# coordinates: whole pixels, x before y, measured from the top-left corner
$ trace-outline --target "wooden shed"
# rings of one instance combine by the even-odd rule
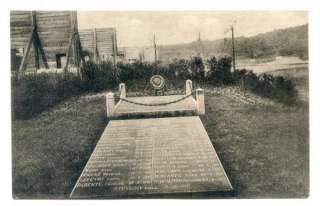
[[[78,33],[77,16],[76,11],[11,11],[10,15],[11,45],[11,53],[15,63],[16,69],[22,71],[28,68],[37,68],[35,69],[44,68],[63,68],[67,69],[70,64],[75,67],[79,67],[81,59],[81,45]]]
[[[83,51],[83,52],[88,60],[88,58],[91,60],[97,62],[101,60],[112,61],[115,63],[118,55],[117,41],[116,36],[116,32],[115,28],[95,28],[93,29],[87,29],[79,30],[80,39]]]

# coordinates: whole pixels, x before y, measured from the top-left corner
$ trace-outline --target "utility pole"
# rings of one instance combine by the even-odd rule
[[[116,32],[114,29],[112,36],[112,46],[113,58],[113,62],[114,68],[116,68],[116,64],[117,52],[118,54],[117,49],[117,43],[116,36]]]
[[[235,49],[234,36],[234,28],[232,24],[231,26],[232,40],[232,55],[233,67],[233,71],[237,70],[236,69],[235,53]]]
[[[201,41],[201,36],[199,35],[201,35],[199,31],[198,36],[198,57],[202,56],[201,55],[202,48]]]
[[[98,53],[97,38],[97,33],[95,27],[93,30],[94,44],[94,62],[97,62],[95,63],[99,62],[98,57],[99,56]]]
[[[154,59],[156,65],[157,62],[157,48],[155,38],[155,33],[154,36],[153,40],[154,46],[154,56],[155,54]]]

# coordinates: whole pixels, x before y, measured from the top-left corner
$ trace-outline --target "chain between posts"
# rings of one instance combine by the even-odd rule
[[[184,100],[193,95],[193,93],[197,90],[192,90],[192,92],[191,93],[180,98],[169,102],[161,103],[156,103],[152,104],[137,102],[130,100],[126,98],[120,98],[120,100],[121,100],[128,103],[144,106],[162,106],[171,104],[179,102]]]

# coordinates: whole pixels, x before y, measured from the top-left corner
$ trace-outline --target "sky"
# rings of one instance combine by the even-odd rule
[[[308,23],[308,13],[304,11],[78,11],[78,25],[79,29],[115,27],[117,32],[117,36],[118,46],[151,46],[153,41],[153,36],[155,33],[157,45],[166,45],[193,42],[198,39],[198,33],[200,32],[202,40],[212,40],[230,37],[228,30],[231,24],[234,24],[235,32],[235,36],[251,36],[277,29],[296,26]]]

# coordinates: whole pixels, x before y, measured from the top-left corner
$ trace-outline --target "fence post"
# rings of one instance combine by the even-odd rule
[[[123,83],[119,84],[119,86],[120,98],[126,98],[126,88],[124,83]]]
[[[107,118],[111,118],[113,116],[115,105],[114,93],[110,92],[106,94],[106,112]]]
[[[192,88],[193,90],[192,85],[192,81],[190,80],[186,80],[186,95],[190,95],[192,92]]]
[[[199,89],[196,90],[196,95],[197,109],[197,113],[200,115],[204,115],[205,113],[205,109],[204,94],[204,90],[199,88]]]

